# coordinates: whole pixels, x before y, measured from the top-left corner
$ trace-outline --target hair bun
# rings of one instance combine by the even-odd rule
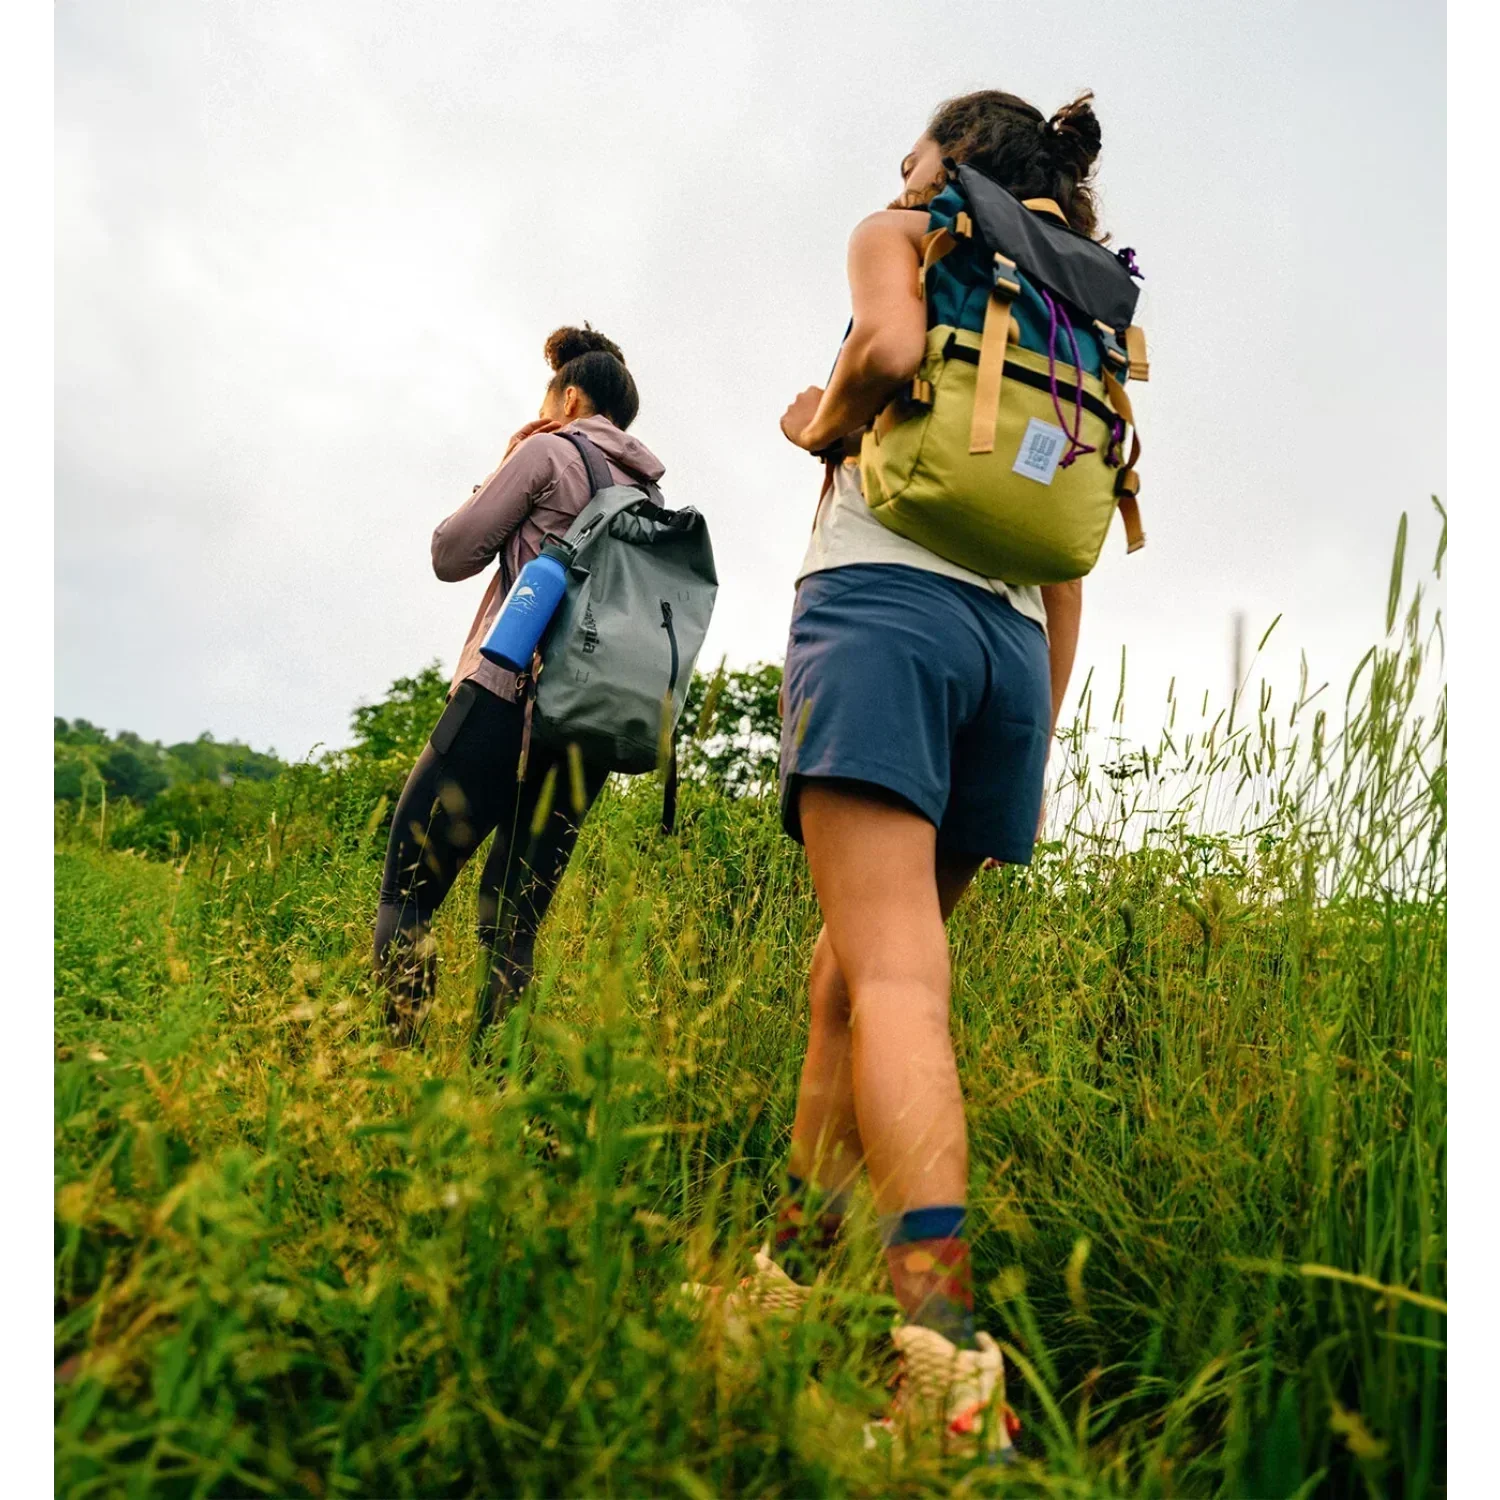
[[[550,368],[555,372],[573,359],[592,352],[607,353],[624,365],[624,355],[617,344],[585,323],[582,327],[563,327],[554,331],[545,341],[544,354]]]
[[[1057,111],[1046,123],[1046,132],[1050,140],[1052,156],[1079,181],[1087,176],[1099,154],[1102,144],[1102,131],[1091,104],[1093,93],[1089,90]]]

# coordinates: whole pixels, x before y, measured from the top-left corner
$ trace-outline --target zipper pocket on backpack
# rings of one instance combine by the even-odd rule
[[[1080,395],[1076,384],[1059,378],[1056,384],[1058,395],[1066,402],[1081,401],[1082,408],[1108,425],[1113,425],[1116,414],[1107,404],[1085,388]],[[1051,391],[1052,383],[1048,376],[1007,357],[1004,368],[1004,377],[1044,392]],[[942,351],[942,358],[978,365],[979,350],[959,343],[955,333],[950,335]]]
[[[668,601],[661,600],[662,628],[667,631],[670,647],[671,663],[668,694],[674,696],[680,668],[679,648],[674,626],[672,607]]]

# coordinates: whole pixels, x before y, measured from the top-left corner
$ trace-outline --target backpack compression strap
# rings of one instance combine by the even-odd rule
[[[1009,342],[1019,342],[1019,328],[1011,316],[1011,305],[1020,292],[1019,283],[1015,280],[1016,262],[996,251],[994,255],[993,289],[985,311],[969,448],[971,454],[993,453],[1006,349]],[[1065,225],[1068,221],[1056,201],[1044,198],[1022,200],[1022,206],[1032,212],[1054,217]],[[932,259],[938,259],[952,247],[951,239]],[[924,285],[928,262],[925,256],[920,280]],[[966,222],[959,230],[972,233],[972,226]]]
[[[1138,550],[1146,544],[1136,497],[1139,489],[1139,477],[1134,469],[1142,450],[1130,400],[1123,386],[1108,369],[1101,369],[1101,375],[1112,406],[1119,417],[1130,425],[1131,433],[1131,450],[1128,458],[1114,479],[1117,504],[1125,529],[1128,553]]]
[[[971,454],[993,453],[1006,349],[1012,338],[1019,339],[1019,330],[1011,315],[1011,305],[1020,292],[1015,263],[997,251],[994,255],[993,288],[986,307],[976,379],[969,448]]]

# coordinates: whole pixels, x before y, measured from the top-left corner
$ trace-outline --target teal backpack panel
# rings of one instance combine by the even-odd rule
[[[961,238],[951,252],[927,270],[928,327],[950,326],[975,332],[981,331],[993,281],[991,253],[975,238]],[[1021,346],[1046,356],[1053,341],[1054,319],[1037,285],[1018,267],[1014,277],[1022,289],[1011,305],[1011,313],[1019,327]],[[950,182],[929,205],[929,229],[953,229],[958,212],[969,210],[966,197],[956,184]],[[1080,365],[1086,373],[1099,376],[1103,360],[1103,343],[1097,331],[1076,319],[1070,321]],[[1063,327],[1056,327],[1054,348],[1058,361],[1074,366],[1074,350]]]

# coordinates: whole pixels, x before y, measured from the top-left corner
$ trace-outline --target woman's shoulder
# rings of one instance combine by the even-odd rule
[[[534,455],[549,457],[555,461],[564,461],[570,456],[577,457],[577,448],[559,432],[548,431],[534,434],[527,438],[522,446],[530,447]]]
[[[518,444],[512,455],[512,461],[524,460],[524,469],[535,474],[553,476],[572,461],[581,462],[577,448],[560,433],[548,431],[531,434]]]
[[[532,433],[516,443],[486,484],[498,481],[508,495],[522,494],[534,498],[553,488],[571,459],[578,460],[577,450],[567,440],[549,432]]]
[[[853,239],[881,239],[888,240],[899,237],[917,246],[928,229],[929,216],[925,210],[886,208],[869,214],[857,224],[853,232]]]
[[[855,226],[855,234],[864,229],[881,234],[902,234],[909,239],[918,240],[927,233],[927,223],[929,219],[926,208],[876,208],[873,213],[867,213]]]

